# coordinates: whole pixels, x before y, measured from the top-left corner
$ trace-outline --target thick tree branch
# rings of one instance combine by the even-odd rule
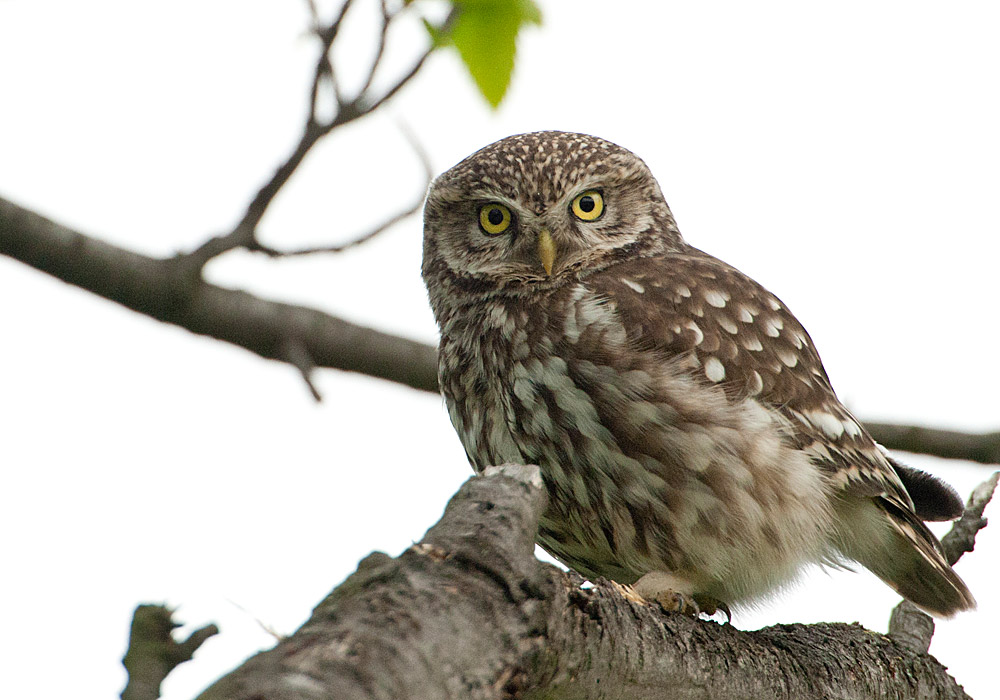
[[[240,290],[227,289],[206,282],[198,275],[190,276],[171,259],[156,259],[91,238],[0,198],[0,252],[56,277],[149,316],[245,348],[265,358],[291,362],[301,368],[305,361],[301,353],[290,358],[288,347],[303,349],[314,366],[354,371],[394,381],[425,391],[437,391],[436,354],[432,346],[366,328],[314,309],[267,300]]]
[[[421,541],[395,559],[379,553],[370,555],[346,581],[317,606],[310,619],[296,633],[251,659],[204,692],[202,699],[281,700],[327,698],[419,698],[430,700],[449,698],[699,698],[866,698],[964,698],[968,697],[935,659],[854,624],[782,625],[750,632],[629,602],[603,581],[589,589],[581,588],[579,578],[538,561],[533,554],[535,530],[546,500],[536,467],[508,466],[469,480],[451,500],[442,518]]]

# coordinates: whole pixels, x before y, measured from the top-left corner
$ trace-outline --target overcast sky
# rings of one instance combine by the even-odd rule
[[[512,133],[542,129],[579,130],[608,138],[640,154],[657,176],[687,240],[737,266],[780,296],[811,332],[840,395],[858,416],[969,430],[1000,430],[997,201],[1000,190],[1000,11],[993,2],[555,2],[541,2],[546,24],[523,35],[512,90],[498,112],[488,110],[454,55],[440,53],[387,110],[330,138],[307,160],[261,225],[265,241],[277,247],[344,241],[416,199],[423,187],[421,168],[396,125],[403,120],[420,137],[438,173],[481,146]],[[294,631],[315,604],[374,548],[394,555],[422,536],[470,470],[438,397],[336,370],[317,374],[325,401],[317,406],[293,369],[119,308],[6,258],[0,258],[0,619],[0,658],[18,661],[0,673],[1,697],[114,697],[125,681],[121,666],[130,614],[138,601],[169,601],[192,626],[216,620],[224,631],[167,680],[165,699],[184,699],[270,641],[257,619],[284,634]],[[299,136],[315,48],[306,35],[305,2],[0,0],[0,194],[88,234],[150,254],[168,255],[228,229]],[[415,217],[362,248],[340,255],[277,262],[236,252],[210,265],[211,281],[302,304],[432,343],[436,332],[419,275],[421,224]],[[939,625],[932,650],[976,698],[995,693],[995,645],[984,636],[1000,622],[1000,529],[987,529],[958,568],[981,603],[979,611]],[[883,632],[896,595],[867,573],[815,573],[773,602],[734,618],[743,629],[791,621],[855,621]],[[338,57],[348,87],[373,48],[372,1],[361,0]],[[907,461],[951,480],[964,495],[990,472],[984,467],[911,456]],[[393,36],[386,82],[421,50],[422,32],[416,22]]]

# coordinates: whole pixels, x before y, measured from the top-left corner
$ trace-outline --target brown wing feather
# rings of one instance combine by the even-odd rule
[[[592,287],[619,301],[619,309],[632,341],[640,347],[663,350],[668,355],[690,354],[695,369],[708,381],[718,382],[733,402],[751,397],[783,415],[792,427],[791,440],[821,467],[835,484],[856,495],[885,496],[912,510],[912,500],[881,449],[838,399],[808,333],[779,299],[746,275],[707,254],[697,252],[639,259],[614,266],[588,282]],[[631,295],[642,303],[622,303]]]

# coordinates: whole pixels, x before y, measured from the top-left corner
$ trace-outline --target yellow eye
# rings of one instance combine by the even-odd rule
[[[584,221],[593,221],[601,217],[604,211],[604,205],[603,198],[600,192],[596,190],[589,190],[577,196],[572,202],[571,209],[575,216]]]
[[[479,222],[481,230],[486,234],[491,236],[501,234],[509,228],[512,220],[512,216],[510,210],[504,205],[497,203],[490,203],[481,207],[479,214]]]

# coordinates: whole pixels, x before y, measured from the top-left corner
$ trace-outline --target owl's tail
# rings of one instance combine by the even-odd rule
[[[842,539],[840,548],[844,555],[862,564],[905,598],[926,612],[937,617],[949,617],[958,612],[975,608],[976,602],[967,586],[947,562],[938,540],[912,511],[885,498],[879,497],[866,501],[866,507],[852,509],[853,520],[841,520],[848,531]]]

